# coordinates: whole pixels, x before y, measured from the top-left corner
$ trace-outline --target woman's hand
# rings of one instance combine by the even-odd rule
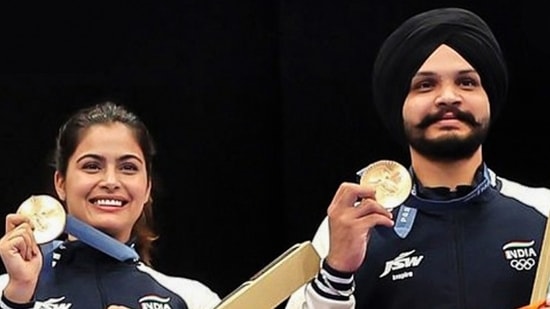
[[[8,214],[6,217],[5,234],[0,240],[0,256],[9,276],[9,280],[4,290],[4,296],[9,300],[16,303],[26,303],[31,301],[34,293],[42,265],[42,255],[39,247],[34,238],[32,222],[28,217],[18,214]]]

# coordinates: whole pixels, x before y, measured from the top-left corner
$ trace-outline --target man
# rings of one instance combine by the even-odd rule
[[[482,146],[507,97],[508,74],[500,47],[489,27],[480,17],[469,11],[457,8],[442,8],[421,13],[410,18],[394,31],[381,46],[373,70],[373,97],[379,115],[397,141],[409,149],[411,162],[409,172],[412,182],[410,193],[404,202],[392,209],[385,209],[373,185],[344,182],[340,185],[313,240],[314,245],[323,259],[320,272],[316,278],[293,294],[285,308],[500,308],[517,308],[529,304],[550,204],[550,190],[543,188],[530,188],[500,177],[490,170],[483,158]]]

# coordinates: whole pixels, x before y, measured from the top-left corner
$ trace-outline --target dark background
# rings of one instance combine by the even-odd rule
[[[129,106],[150,126],[158,145],[156,214],[161,238],[158,244],[157,268],[170,274],[198,279],[225,296],[293,244],[312,238],[340,181],[355,181],[354,172],[375,160],[389,158],[408,164],[408,155],[394,145],[378,121],[370,104],[370,75],[375,54],[383,39],[404,19],[421,10],[442,6],[459,6],[474,10],[490,24],[501,44],[511,71],[510,99],[483,150],[491,168],[502,175],[534,186],[550,186],[547,143],[550,85],[547,43],[550,30],[543,8],[527,1],[505,1],[486,3],[479,1],[382,1],[241,1],[185,0],[174,2],[117,3],[49,1],[0,6],[0,140],[2,147],[2,173],[0,179],[2,215],[14,211],[29,195],[50,191],[53,171],[48,165],[48,156],[53,148],[57,127],[75,109],[107,98]]]

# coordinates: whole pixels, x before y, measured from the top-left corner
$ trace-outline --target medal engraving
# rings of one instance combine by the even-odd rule
[[[382,160],[369,164],[363,171],[360,180],[360,184],[363,185],[374,186],[376,190],[375,198],[385,209],[392,209],[401,205],[408,197],[412,188],[412,182],[411,177],[407,169],[397,162],[389,160]]]
[[[30,218],[34,226],[34,230],[33,231],[35,239],[38,244],[42,244],[50,242],[57,238],[64,231],[66,219],[66,214],[64,208],[58,200],[48,195],[33,195],[23,202],[18,208],[17,213],[21,214]]]

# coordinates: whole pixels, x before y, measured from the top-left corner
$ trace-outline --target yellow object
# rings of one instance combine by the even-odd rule
[[[301,286],[311,280],[318,274],[320,267],[320,257],[310,241],[305,242],[294,245],[265,267],[249,280],[244,283],[231,293],[221,300],[223,301],[214,309],[270,309],[275,308],[291,295],[295,291]]]

